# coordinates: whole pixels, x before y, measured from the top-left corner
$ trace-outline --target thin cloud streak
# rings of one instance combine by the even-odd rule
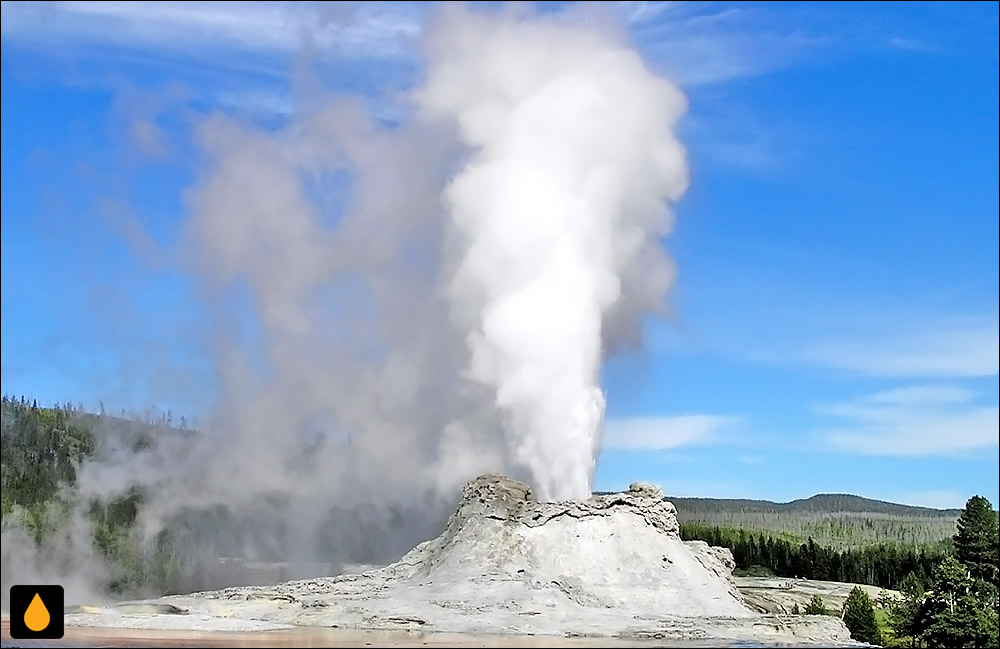
[[[619,5],[642,49],[652,58],[666,67],[673,78],[684,87],[707,86],[790,67],[812,56],[817,51],[830,45],[836,40],[827,34],[806,32],[785,19],[785,13],[768,11],[761,7],[740,7],[681,2],[669,3],[626,2]]]
[[[29,44],[50,46],[70,51],[83,47],[117,48],[182,58],[213,68],[252,70],[262,64],[240,60],[245,57],[287,59],[305,49],[323,58],[412,61],[418,54],[416,45],[433,3],[401,2],[274,3],[262,2],[125,2],[79,1],[75,2],[3,2],[2,36]],[[651,2],[620,2],[614,6],[638,44],[655,63],[668,69],[673,79],[684,86],[713,84],[796,65],[832,41],[826,35],[813,35],[796,28],[779,13],[756,8],[722,8],[697,3]]]
[[[913,386],[877,393],[848,402],[822,405],[815,409],[818,413],[849,420],[850,424],[820,431],[819,435],[827,446],[843,452],[867,455],[913,457],[935,456],[980,459],[984,452],[992,453],[995,459],[998,442],[997,431],[1000,426],[1000,410],[995,406],[982,406],[974,402],[977,392],[947,385],[941,386]]]
[[[995,323],[991,325],[975,325],[957,326],[914,334],[890,335],[864,340],[849,340],[823,343],[813,346],[804,353],[805,360],[819,364],[872,376],[895,377],[932,377],[947,378],[996,376],[1000,370],[1000,331]]]
[[[652,417],[617,418],[606,421],[602,448],[606,450],[643,450],[660,451],[686,446],[710,443],[718,440],[719,434],[739,421],[739,417],[701,414]]]
[[[201,58],[214,65],[226,65],[228,59],[217,59],[219,52],[290,55],[308,47],[345,57],[374,58],[396,57],[408,53],[422,30],[422,10],[419,5],[407,3],[336,3],[332,6],[319,3],[207,2],[64,2],[56,3],[4,2],[2,31],[5,38],[57,40],[76,45],[99,44],[181,54],[190,57]]]

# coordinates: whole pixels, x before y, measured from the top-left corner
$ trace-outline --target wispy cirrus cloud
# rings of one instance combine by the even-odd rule
[[[922,52],[936,52],[941,51],[939,47],[933,44],[923,41],[899,35],[894,35],[889,38],[886,43],[889,48],[900,50]]]
[[[136,64],[145,86],[176,86],[184,88],[183,104],[264,119],[287,116],[296,107],[326,90],[339,91],[346,89],[369,98],[376,113],[394,115],[393,94],[411,84],[417,63],[417,43],[422,33],[427,11],[425,3],[362,2],[94,2],[3,2],[1,34],[4,44],[65,67],[52,68],[68,85],[110,87],[116,92],[132,92],[136,84],[120,73],[105,72]],[[141,125],[132,135],[148,151],[164,150],[156,141],[156,130]],[[168,95],[161,103],[178,106],[177,95],[160,89]]]
[[[266,69],[260,58],[286,61],[289,56],[307,49],[318,56],[339,59],[415,59],[417,44],[436,2],[367,2],[153,1],[149,2],[92,0],[53,2],[23,1],[2,3],[2,36],[50,48],[73,49],[82,47],[119,48],[192,60],[211,68]],[[683,87],[710,85],[790,67],[809,60],[838,45],[858,45],[852,27],[843,25],[843,12],[826,12],[819,8],[800,9],[745,3],[712,3],[625,1],[612,5],[640,47],[658,67],[665,68]],[[935,45],[892,32],[868,36],[871,46],[928,51]]]
[[[718,442],[720,434],[731,428],[741,420],[737,417],[731,416],[700,414],[685,414],[680,415],[649,417],[615,418],[606,420],[603,441],[603,449],[660,451],[686,446]]]
[[[995,460],[998,443],[997,431],[1000,424],[1000,409],[993,405],[979,403],[979,394],[972,390],[948,384],[928,384],[907,386],[875,393],[851,401],[819,405],[816,412],[847,421],[846,425],[832,427],[818,433],[825,444],[840,451],[869,455],[898,456],[937,456],[975,458],[991,452]]]
[[[41,2],[3,2],[2,36],[45,47],[71,50],[85,47],[116,48],[195,61],[211,68],[274,71],[292,55],[306,49],[323,58],[399,60],[416,58],[418,41],[435,3],[413,2],[301,2],[205,1],[183,2],[87,1]],[[808,30],[785,18],[785,12],[740,5],[674,2],[620,2],[614,6],[641,48],[683,85],[705,85],[795,65],[830,40],[821,29]]]
[[[307,48],[332,56],[347,58],[391,58],[408,54],[422,29],[423,9],[419,3],[363,2],[324,3],[311,2],[77,2],[4,2],[2,10],[2,33],[5,38],[68,49],[92,46],[135,50],[196,60],[212,67],[247,67],[246,55],[271,56],[282,60]]]
[[[675,2],[624,2],[619,4],[640,47],[655,61],[667,69],[675,80],[687,87],[709,85],[789,67],[808,58],[835,40],[827,31],[802,26],[804,21],[788,20],[786,10],[776,11],[757,5]]]
[[[965,403],[973,399],[977,394],[974,390],[957,386],[945,384],[931,384],[927,385],[914,385],[880,391],[866,397],[865,401],[876,406],[884,406],[943,405]]]
[[[946,323],[919,331],[888,331],[859,338],[848,338],[817,343],[806,348],[803,357],[806,361],[867,375],[889,377],[923,377],[946,378],[996,376],[1000,370],[1000,331],[996,322],[982,320]]]

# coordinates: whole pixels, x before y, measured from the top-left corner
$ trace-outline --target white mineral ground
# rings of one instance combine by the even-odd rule
[[[527,485],[500,475],[485,475],[467,484],[459,507],[440,536],[414,548],[396,563],[359,574],[294,581],[266,587],[242,587],[124,603],[107,608],[83,607],[65,616],[68,637],[80,638],[86,628],[235,632],[223,646],[250,646],[244,636],[280,643],[283,636],[298,646],[329,646],[365,643],[401,646],[580,646],[643,641],[672,646],[857,646],[840,619],[830,616],[762,614],[745,603],[732,577],[733,563],[730,551],[680,539],[675,510],[657,486],[636,483],[626,492],[591,497],[588,501],[538,502]]]

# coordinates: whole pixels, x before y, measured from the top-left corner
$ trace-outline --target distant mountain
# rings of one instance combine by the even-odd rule
[[[676,506],[679,524],[698,527],[745,530],[755,533],[761,532],[797,543],[812,539],[823,545],[840,549],[854,548],[884,543],[918,546],[948,544],[955,531],[960,510],[918,507],[870,499],[848,494],[819,494],[809,498],[780,503],[763,500],[665,497]]]
[[[938,517],[956,520],[962,510],[956,509],[939,509],[906,505],[871,499],[849,494],[818,494],[808,498],[779,503],[763,500],[667,497],[681,513],[693,515],[719,512],[813,514],[869,513],[906,517]]]

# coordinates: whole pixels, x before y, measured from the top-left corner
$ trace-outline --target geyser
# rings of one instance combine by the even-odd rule
[[[475,10],[445,2],[424,32],[421,80],[380,113],[392,122],[374,117],[369,96],[308,97],[306,109],[263,124],[217,112],[196,119],[197,175],[183,197],[187,217],[173,258],[190,279],[197,313],[178,316],[177,329],[212,367],[201,377],[165,373],[173,387],[188,384],[218,403],[190,435],[157,434],[152,448],[105,436],[105,453],[79,471],[80,500],[118,497],[137,484],[146,496],[135,529],[151,558],[162,540],[181,564],[173,590],[218,586],[219,557],[331,564],[390,561],[440,530],[463,484],[484,472],[503,472],[529,483],[540,501],[588,498],[606,403],[599,381],[603,358],[637,342],[643,316],[662,309],[674,270],[659,238],[671,228],[670,206],[688,184],[684,153],[672,130],[686,107],[680,91],[648,70],[613,17],[597,4],[534,15],[522,8]],[[82,504],[72,547],[92,548]],[[67,566],[86,565],[67,549]]]
[[[189,249],[199,275],[213,290],[211,308],[243,307],[221,313],[218,322],[251,321],[253,336],[242,340],[227,330],[218,348],[223,403],[217,423],[227,445],[235,435],[242,452],[202,474],[224,478],[198,494],[277,491],[308,499],[310,493],[378,492],[375,499],[413,509],[415,493],[451,499],[465,481],[486,471],[502,471],[529,481],[541,500],[589,497],[605,404],[599,377],[604,356],[636,339],[643,316],[663,308],[674,270],[659,238],[671,226],[670,204],[687,186],[684,152],[672,131],[686,104],[677,88],[648,70],[623,34],[570,14],[528,15],[521,11],[475,11],[446,4],[425,35],[426,76],[410,93],[411,118],[389,129],[373,121],[355,102],[339,99],[277,131],[250,129],[218,115],[204,124],[200,136],[211,165],[190,193]],[[318,427],[334,444],[306,446]]]
[[[460,142],[470,149],[469,159],[443,191],[450,223],[461,258],[447,288],[451,311],[471,355],[467,376],[492,389],[513,462],[527,467],[540,499],[588,498],[598,449],[605,402],[599,382],[606,323],[618,307],[642,311],[657,306],[669,281],[669,266],[657,237],[670,225],[665,202],[678,199],[688,184],[683,151],[671,130],[686,106],[682,94],[668,82],[650,73],[634,50],[606,33],[552,20],[524,20],[458,12],[447,17],[431,39],[432,64],[419,101],[428,112],[443,114],[457,122]]]

